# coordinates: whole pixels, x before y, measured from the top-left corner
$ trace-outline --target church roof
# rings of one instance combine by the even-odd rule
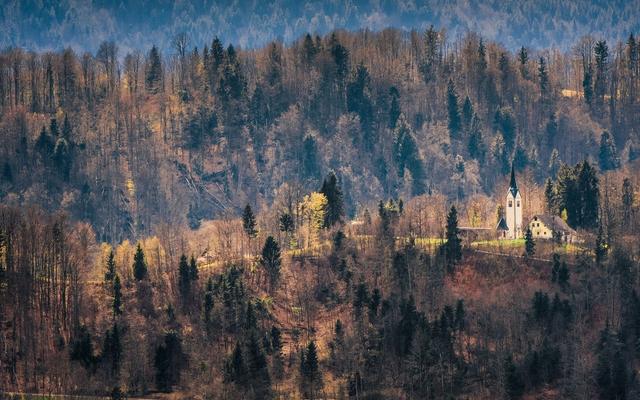
[[[513,197],[517,197],[516,196],[519,191],[515,177],[515,173],[513,164],[512,163],[509,191],[512,195]]]
[[[505,219],[503,218],[505,217],[501,217],[497,225],[496,230],[501,231],[508,231],[509,229],[509,228]]]

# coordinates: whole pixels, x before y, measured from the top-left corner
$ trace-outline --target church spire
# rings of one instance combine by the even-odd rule
[[[514,165],[512,161],[511,172],[510,185],[509,189],[513,196],[515,197],[518,191],[518,187],[516,182],[515,175]]]

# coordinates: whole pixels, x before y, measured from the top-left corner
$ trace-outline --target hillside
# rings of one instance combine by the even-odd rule
[[[89,222],[103,241],[112,242],[156,233],[162,224],[197,227],[201,221],[237,212],[248,202],[258,209],[320,187],[321,179],[333,170],[344,188],[347,215],[352,217],[374,207],[379,199],[439,193],[452,200],[501,193],[512,159],[518,172],[526,172],[529,188],[541,188],[547,177],[555,177],[563,163],[572,165],[587,157],[603,171],[624,167],[638,158],[639,94],[638,46],[634,37],[621,44],[584,40],[576,44],[576,52],[508,50],[473,33],[455,41],[434,28],[410,37],[391,29],[376,34],[338,32],[322,37],[304,36],[288,47],[275,43],[254,51],[238,51],[216,39],[193,48],[185,35],[170,49],[151,48],[146,54],[119,52],[117,43],[103,43],[96,54],[76,54],[70,49],[55,53],[34,53],[10,49],[0,55],[0,129],[4,142],[0,154],[4,160],[0,196],[7,205],[36,204],[50,211],[65,210],[75,219]]]

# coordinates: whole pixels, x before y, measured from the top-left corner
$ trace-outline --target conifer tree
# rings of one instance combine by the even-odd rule
[[[146,278],[148,273],[147,270],[147,263],[146,265],[144,254],[142,249],[140,243],[138,243],[134,257],[133,270],[134,276],[136,280],[140,281]]]
[[[602,171],[607,171],[616,169],[620,167],[620,159],[617,153],[616,147],[614,141],[608,131],[605,130],[601,135],[600,141],[599,154],[599,166]]]
[[[447,216],[446,227],[446,242],[444,246],[445,253],[449,267],[450,268],[458,262],[462,257],[462,248],[461,241],[459,234],[457,211],[456,207],[453,204]]]
[[[523,395],[525,387],[521,376],[514,363],[511,355],[506,357],[504,364],[504,388],[507,399],[512,400],[519,399]]]
[[[597,264],[600,265],[604,260],[606,256],[608,248],[604,235],[602,224],[599,224],[598,229],[595,245],[595,259]]]
[[[323,182],[322,186],[319,192],[325,195],[327,202],[327,206],[325,214],[324,227],[329,228],[337,223],[341,222],[344,215],[343,193],[337,181],[337,178],[333,172],[330,172],[327,177]]]
[[[520,72],[523,79],[528,79],[528,69],[527,71],[528,54],[527,50],[525,47],[521,47],[521,48],[518,53],[518,61],[520,65]]]
[[[243,228],[245,232],[249,238],[253,238],[257,235],[256,224],[256,219],[251,207],[248,203],[243,211],[242,220],[243,224]]]
[[[525,252],[527,257],[532,257],[535,253],[535,243],[533,239],[532,233],[530,228],[528,227],[525,233]]]
[[[191,294],[191,275],[190,268],[185,255],[184,254],[180,257],[178,273],[179,271],[179,287],[183,305],[185,309],[188,304]]]
[[[269,277],[271,290],[276,287],[280,274],[281,257],[280,248],[276,240],[272,236],[268,236],[263,247],[260,262],[267,272]]]
[[[461,128],[461,119],[458,100],[458,95],[454,84],[452,79],[449,79],[447,89],[447,98],[448,120],[448,126],[451,140],[459,139],[459,136]]]
[[[301,373],[303,393],[311,399],[315,399],[317,393],[321,387],[322,383],[321,375],[319,370],[319,366],[316,346],[314,341],[311,340],[301,355],[301,367],[300,371]]]
[[[634,213],[634,205],[635,199],[634,188],[629,178],[625,177],[623,181],[621,201],[622,209],[622,223],[624,228],[628,230],[632,226],[632,222]]]
[[[116,264],[115,262],[113,250],[111,250],[108,257],[107,262],[106,270],[104,280],[105,278],[105,283],[109,284],[110,283],[112,282],[116,274]]]
[[[151,49],[148,55],[146,66],[145,75],[145,82],[147,91],[152,94],[155,94],[159,92],[161,88],[162,74],[162,66],[161,62],[160,55],[158,48],[154,45]]]
[[[391,99],[389,111],[389,116],[388,129],[394,129],[401,113],[401,108],[399,102],[399,93],[396,87],[392,86],[389,90],[389,95]]]
[[[121,285],[119,276],[116,273],[113,282],[113,301],[112,305],[114,318],[118,315],[122,314],[122,300]]]
[[[190,267],[189,265],[190,273],[190,279],[193,281],[197,281],[199,277],[198,274],[198,269],[197,264],[195,258],[192,253],[192,255],[190,259]]]

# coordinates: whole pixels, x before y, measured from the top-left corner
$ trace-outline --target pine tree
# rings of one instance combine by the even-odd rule
[[[444,245],[445,254],[450,268],[458,262],[462,257],[462,248],[461,241],[459,234],[457,211],[456,207],[453,204],[447,216],[446,229],[446,242]]]
[[[525,252],[527,257],[532,257],[535,253],[535,243],[533,239],[532,233],[530,228],[528,227],[525,234]]]
[[[327,207],[325,215],[324,226],[325,228],[329,228],[336,224],[341,222],[344,215],[343,195],[340,186],[337,181],[337,178],[332,171],[323,182],[322,186],[319,192],[325,195],[327,199]]]
[[[121,285],[119,276],[116,273],[113,282],[113,299],[112,306],[114,318],[118,315],[122,314],[122,300]]]
[[[604,99],[607,87],[608,73],[609,66],[608,64],[609,50],[606,41],[598,41],[594,48],[596,66],[594,88],[594,93],[596,110],[601,114],[603,111]]]
[[[635,199],[634,188],[629,178],[625,177],[623,181],[621,201],[622,205],[622,223],[624,228],[628,230],[632,225],[633,218],[634,214],[634,205]]]
[[[281,214],[279,220],[279,227],[280,231],[288,233],[292,233],[294,231],[295,225],[294,219],[290,213],[284,212],[286,213]]]
[[[463,124],[466,129],[469,130],[471,126],[472,119],[475,115],[473,108],[473,106],[469,97],[470,96],[466,96],[462,107],[462,112]]]
[[[447,89],[447,98],[448,120],[448,125],[451,141],[456,140],[460,138],[461,124],[461,119],[458,101],[458,97],[455,86],[452,80],[449,78]]]
[[[520,66],[520,72],[523,79],[528,79],[528,72],[527,67],[528,57],[528,53],[525,47],[521,47],[521,48],[518,53],[518,59]]]
[[[113,251],[111,250],[108,257],[107,262],[106,270],[104,278],[106,284],[107,283],[108,284],[112,282],[116,274],[116,265]]]
[[[599,154],[599,166],[602,171],[614,170],[620,167],[620,159],[617,153],[615,143],[612,138],[608,131],[605,130],[601,135],[600,141]]]
[[[192,255],[190,259],[190,267],[189,265],[190,273],[190,279],[193,281],[197,281],[199,277],[197,264],[195,258],[192,253]]]
[[[542,100],[548,98],[549,92],[548,94],[549,86],[549,78],[546,66],[546,62],[544,58],[540,56],[538,66],[538,74],[539,86]]]
[[[281,257],[280,248],[276,240],[272,236],[268,236],[262,250],[262,256],[260,260],[261,265],[266,269],[270,280],[270,286],[272,290],[276,287],[280,274]]]
[[[546,210],[549,214],[556,215],[558,211],[557,208],[557,202],[554,184],[550,177],[545,182],[544,197],[545,195],[545,206]]]
[[[146,88],[149,93],[154,94],[158,93],[161,89],[162,74],[162,67],[160,55],[158,48],[154,45],[151,49],[148,55],[146,66],[145,75],[145,80]]]
[[[134,276],[136,280],[140,281],[146,278],[148,273],[143,251],[141,247],[140,243],[138,243],[134,257],[133,270]]]
[[[311,399],[315,399],[317,393],[321,387],[322,384],[321,375],[319,371],[319,366],[316,346],[314,341],[310,341],[306,348],[301,355],[301,373],[303,392]]]
[[[586,64],[584,67],[583,79],[582,83],[583,91],[585,102],[590,108],[593,103],[593,67],[591,63]]]
[[[480,120],[478,116],[474,112],[474,114],[471,120],[471,124],[469,128],[469,138],[468,149],[470,157],[477,160],[481,163],[484,162],[487,150],[486,146],[484,142],[482,131],[480,124]]]
[[[389,111],[389,116],[388,129],[394,129],[401,113],[401,110],[399,102],[399,93],[396,87],[392,86],[389,90],[389,95],[391,99]]]
[[[183,305],[186,310],[191,294],[191,277],[189,265],[187,261],[187,258],[184,254],[180,257],[178,273],[179,271],[179,287]]]
[[[234,348],[234,350],[230,358],[226,361],[225,366],[225,378],[227,381],[235,383],[239,388],[244,388],[248,379],[248,373],[246,364],[244,360],[241,344],[237,342]]]
[[[243,228],[245,232],[249,238],[253,238],[257,236],[256,223],[256,219],[251,207],[248,203],[243,211],[242,220],[243,224]]]
[[[570,273],[568,268],[566,262],[563,261],[558,273],[557,277],[558,283],[563,290],[567,288],[569,284],[570,277]]]
[[[164,334],[163,341],[156,349],[154,360],[154,365],[156,372],[156,386],[159,391],[170,392],[173,387],[179,383],[182,370],[186,363],[186,357],[183,352],[181,339],[176,331],[170,330]]]
[[[525,387],[521,376],[514,363],[511,355],[506,357],[504,364],[504,378],[505,376],[504,388],[507,399],[511,400],[518,399],[523,395]]]
[[[606,243],[603,230],[602,224],[599,224],[598,229],[595,245],[595,259],[597,264],[600,265],[604,260],[606,256],[608,249],[607,243]]]
[[[112,328],[106,332],[101,356],[103,362],[106,362],[110,364],[112,373],[117,374],[120,369],[120,363],[121,365],[123,347],[121,337],[121,330],[116,322]]]
[[[257,338],[255,334],[251,334],[247,347],[247,368],[250,379],[250,384],[256,394],[256,398],[265,398],[269,397],[270,391],[270,377],[266,358]]]

